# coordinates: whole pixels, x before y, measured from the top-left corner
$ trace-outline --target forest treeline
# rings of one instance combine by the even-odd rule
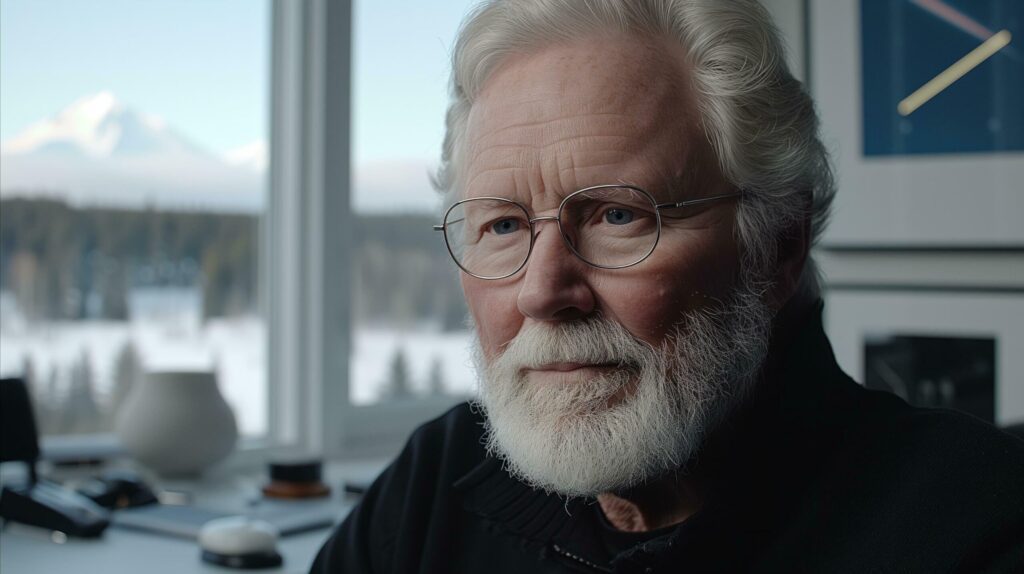
[[[128,295],[133,289],[151,287],[191,287],[201,289],[203,319],[259,312],[260,220],[258,215],[76,207],[59,200],[12,198],[0,200],[0,288],[13,294],[19,308],[28,320],[128,319]],[[432,231],[433,218],[423,215],[357,215],[353,221],[351,275],[353,294],[353,319],[358,323],[381,323],[404,326],[426,321],[439,323],[446,329],[463,329],[465,309],[455,272],[439,235]]]

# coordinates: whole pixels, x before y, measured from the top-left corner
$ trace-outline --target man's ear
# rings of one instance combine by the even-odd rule
[[[777,309],[781,309],[796,294],[809,252],[811,242],[810,235],[810,220],[805,220],[789,228],[780,239],[777,255],[777,265],[774,284],[770,294],[770,305]]]

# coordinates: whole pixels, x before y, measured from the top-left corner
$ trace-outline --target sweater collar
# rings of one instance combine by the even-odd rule
[[[461,492],[465,509],[499,526],[511,534],[539,542],[564,539],[571,534],[574,526],[573,516],[582,511],[586,501],[582,499],[567,499],[535,489],[512,477],[497,458],[489,456],[481,463],[453,484],[457,492]]]

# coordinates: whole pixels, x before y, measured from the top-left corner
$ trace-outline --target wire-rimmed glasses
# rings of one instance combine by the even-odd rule
[[[446,211],[442,225],[434,225],[434,230],[443,232],[448,250],[456,264],[466,273],[479,279],[496,280],[512,276],[525,266],[534,246],[537,223],[548,220],[555,221],[565,244],[572,253],[590,266],[605,269],[617,269],[633,266],[643,261],[654,251],[661,234],[661,210],[679,208],[742,196],[739,192],[684,201],[658,204],[648,192],[631,185],[610,184],[588,187],[574,192],[564,198],[558,209],[557,215],[532,217],[523,205],[513,200],[497,197],[475,197],[456,202]]]

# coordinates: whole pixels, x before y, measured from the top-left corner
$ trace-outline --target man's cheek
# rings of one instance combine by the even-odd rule
[[[496,290],[492,292],[475,292],[467,291],[467,302],[476,327],[480,344],[486,359],[491,360],[499,354],[506,344],[515,337],[522,323],[522,316],[515,310],[514,297],[501,297]]]
[[[687,310],[698,302],[695,299],[678,289],[667,289],[662,286],[652,285],[641,286],[634,284],[627,295],[613,300],[608,300],[609,306],[606,316],[619,322],[634,336],[653,344],[658,344],[667,332],[684,317]]]

